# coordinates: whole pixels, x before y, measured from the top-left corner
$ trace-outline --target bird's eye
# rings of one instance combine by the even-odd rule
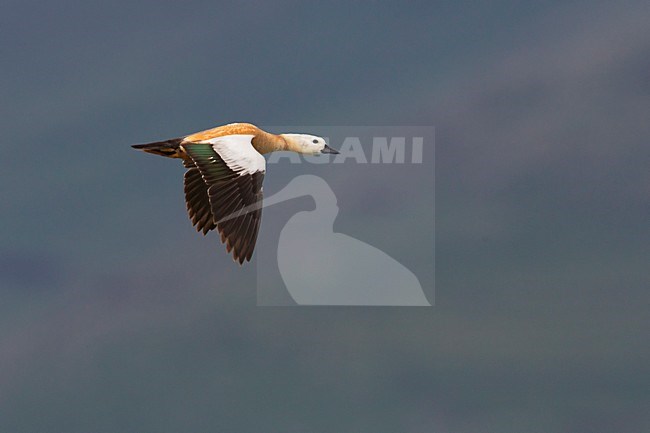
[[[317,144],[318,142],[317,138],[316,140],[315,138],[313,141],[314,144]]]

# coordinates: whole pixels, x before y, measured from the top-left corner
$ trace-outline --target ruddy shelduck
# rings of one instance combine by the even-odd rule
[[[131,145],[132,147],[150,153],[171,158],[180,158],[187,169],[184,176],[184,190],[187,209],[192,223],[204,235],[216,228],[227,250],[240,265],[245,261],[250,261],[255,247],[261,220],[262,184],[266,167],[264,154],[276,151],[291,151],[303,154],[338,154],[336,150],[330,148],[322,137],[305,134],[272,134],[248,123],[233,123],[198,132],[181,137],[152,143]]]

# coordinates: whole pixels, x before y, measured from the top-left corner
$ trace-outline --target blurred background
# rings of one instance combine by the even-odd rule
[[[0,266],[0,432],[560,432],[650,432],[649,252],[650,170],[650,7],[646,1],[602,2],[330,2],[316,5],[296,2],[38,2],[5,0],[0,6],[0,124],[3,137]],[[436,126],[436,306],[431,308],[256,308],[255,272],[234,266],[215,237],[201,239],[189,225],[182,201],[180,164],[136,153],[127,145],[171,137],[234,121],[251,121],[260,125],[432,125]],[[382,209],[381,194],[367,194],[366,209]],[[264,188],[281,189],[283,180],[268,175]]]

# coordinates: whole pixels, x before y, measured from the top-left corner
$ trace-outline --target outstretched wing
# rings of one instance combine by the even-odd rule
[[[263,198],[262,186],[265,170],[265,158],[255,150],[251,143],[253,135],[230,135],[196,143],[183,143],[182,146],[196,167],[189,169],[185,176],[185,188],[187,204],[193,224],[204,233],[216,227],[228,252],[232,252],[233,258],[241,264],[252,257],[261,221],[261,206],[257,205]],[[206,217],[206,213],[208,202],[212,220]],[[192,170],[198,170],[203,184],[198,181],[198,174]]]
[[[196,229],[204,234],[216,228],[213,218],[208,192],[208,186],[203,179],[199,169],[192,160],[184,160],[184,165],[189,169],[185,172],[184,179],[184,189],[186,204],[190,219],[193,225]]]

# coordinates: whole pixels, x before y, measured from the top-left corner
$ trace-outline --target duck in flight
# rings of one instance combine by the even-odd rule
[[[170,158],[180,158],[187,169],[184,176],[184,190],[187,210],[193,225],[205,235],[212,230],[217,229],[228,253],[232,252],[233,259],[240,264],[251,259],[256,242],[261,219],[262,184],[265,172],[264,154],[276,151],[292,151],[308,155],[340,153],[328,146],[322,137],[304,134],[271,134],[249,123],[234,123],[213,128],[181,137],[158,142],[132,145],[135,149]]]

